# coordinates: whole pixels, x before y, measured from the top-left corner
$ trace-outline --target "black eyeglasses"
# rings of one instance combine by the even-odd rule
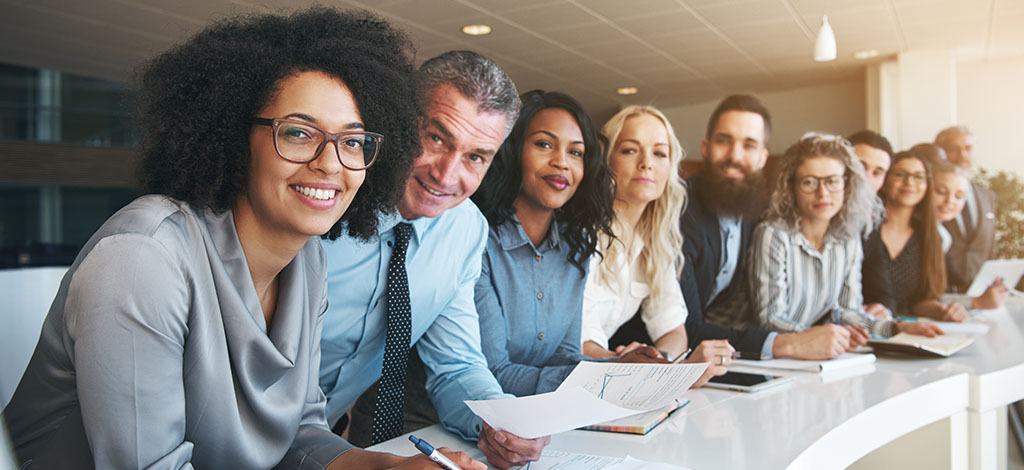
[[[305,163],[315,160],[329,142],[333,143],[341,164],[347,169],[356,171],[367,169],[374,163],[383,140],[383,134],[359,130],[336,133],[328,132],[314,125],[299,120],[262,118],[252,118],[252,124],[265,125],[274,129],[273,138],[276,151],[284,159],[297,163]]]
[[[823,183],[826,190],[833,193],[841,191],[845,188],[846,180],[846,175],[832,175],[823,177],[810,176],[806,176],[799,178],[794,178],[797,187],[802,193],[812,194],[817,191]]]
[[[912,184],[921,184],[927,182],[927,174],[923,173],[913,173],[900,171],[888,173],[896,180],[901,180],[910,182]]]

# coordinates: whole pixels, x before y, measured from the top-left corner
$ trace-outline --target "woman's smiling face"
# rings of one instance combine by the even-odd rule
[[[584,173],[584,159],[585,148],[581,130],[574,117],[566,110],[559,108],[548,108],[540,111],[532,118],[526,130],[522,147],[522,188],[514,204],[527,204],[543,210],[557,210],[568,202],[576,192]]]
[[[278,154],[274,144],[275,128],[254,124],[250,137],[251,158],[247,190],[236,205],[236,210],[251,211],[255,219],[270,227],[271,231],[286,236],[307,237],[325,234],[344,214],[365,177],[365,170],[353,171],[342,166],[335,146],[329,143],[311,162],[297,163],[286,160]],[[364,130],[360,115],[351,92],[341,80],[319,72],[301,72],[282,79],[273,98],[256,116],[264,118],[285,118],[309,123],[329,132]]]

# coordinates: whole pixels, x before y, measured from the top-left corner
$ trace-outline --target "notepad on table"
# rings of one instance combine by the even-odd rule
[[[872,339],[867,342],[876,352],[895,352],[940,357],[948,357],[966,348],[974,342],[974,338],[963,334],[947,334],[934,337],[929,337],[904,333],[900,333],[887,339]]]
[[[596,424],[582,427],[580,429],[586,430],[623,433],[645,435],[679,409],[689,404],[690,400],[686,399],[678,399],[671,404],[663,408]]]
[[[845,353],[831,360],[811,360],[791,359],[749,360],[737,359],[733,361],[734,365],[766,369],[788,370],[818,372],[825,372],[862,365],[874,363],[876,359],[874,354]]]

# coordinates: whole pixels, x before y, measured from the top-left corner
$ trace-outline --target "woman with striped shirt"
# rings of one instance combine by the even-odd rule
[[[849,334],[846,350],[866,343],[869,333],[888,337],[900,331],[933,336],[942,332],[936,326],[919,323],[907,323],[871,317],[862,310],[861,277],[862,254],[861,237],[866,227],[875,224],[881,213],[881,208],[870,187],[849,143],[838,136],[811,133],[789,148],[783,158],[779,175],[766,218],[754,231],[748,256],[748,280],[757,324],[774,331],[799,332],[823,321],[841,325]],[[838,346],[832,355],[843,353]]]

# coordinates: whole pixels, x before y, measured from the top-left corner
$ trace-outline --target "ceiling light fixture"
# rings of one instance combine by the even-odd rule
[[[475,24],[473,25],[467,25],[462,27],[461,31],[465,34],[473,36],[477,36],[489,34],[492,30],[490,26],[482,24]]]
[[[823,15],[822,24],[816,37],[814,52],[814,61],[823,62],[835,60],[837,55],[837,48],[835,36],[832,28],[828,21],[827,15]]]
[[[617,89],[617,93],[620,95],[629,95],[636,94],[639,90],[635,87],[623,87]]]
[[[872,49],[868,50],[864,50],[853,52],[853,58],[862,60],[873,58],[879,56],[880,52],[876,49]]]

